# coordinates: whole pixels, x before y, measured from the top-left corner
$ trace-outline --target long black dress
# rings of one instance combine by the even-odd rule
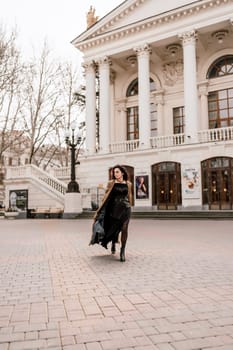
[[[128,187],[126,183],[115,183],[112,189],[107,202],[105,211],[104,222],[104,229],[105,233],[104,238],[101,244],[106,247],[109,241],[117,242],[119,233],[122,229],[123,224],[130,219],[131,209],[128,197]]]

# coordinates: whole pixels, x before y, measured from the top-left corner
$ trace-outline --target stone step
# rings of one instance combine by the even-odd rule
[[[171,211],[167,210],[169,211],[132,211],[131,217],[136,219],[138,218],[147,219],[145,218],[156,219],[233,219],[233,211],[225,211],[215,210],[209,211],[211,210],[195,211],[180,211],[173,210],[175,211]],[[85,211],[77,216],[80,218],[85,218],[90,219],[94,217],[94,211]]]

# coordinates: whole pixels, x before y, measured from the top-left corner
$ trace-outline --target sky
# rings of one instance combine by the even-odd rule
[[[96,9],[95,15],[101,18],[124,1],[122,0],[33,0],[0,0],[0,22],[2,27],[8,31],[16,28],[18,35],[17,43],[23,55],[26,59],[32,57],[34,52],[36,53],[40,51],[45,39],[54,56],[63,61],[71,61],[80,64],[82,58],[81,53],[69,43],[86,29],[86,15],[91,5]]]

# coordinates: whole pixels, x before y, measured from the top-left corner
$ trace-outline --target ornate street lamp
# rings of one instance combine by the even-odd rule
[[[79,162],[76,163],[75,156],[77,145],[80,145],[82,138],[80,132],[80,130],[76,136],[75,135],[75,123],[71,123],[71,136],[69,130],[66,131],[65,140],[66,144],[68,145],[71,152],[71,180],[68,184],[67,191],[67,193],[80,193],[79,186],[78,182],[76,181],[75,166],[77,164],[79,164]]]

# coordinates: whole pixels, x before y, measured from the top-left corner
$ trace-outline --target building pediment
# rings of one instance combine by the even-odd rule
[[[202,1],[198,0],[190,2],[189,0],[167,0],[163,1],[155,0],[126,0],[112,11],[105,16],[100,19],[93,25],[80,35],[72,41],[72,44],[79,48],[81,43],[92,41],[101,37],[107,36],[117,32],[121,32],[123,30],[128,28],[137,27],[140,23],[150,21],[152,18],[160,16],[163,17],[167,15],[173,11],[178,11],[182,10],[182,8],[187,6],[192,7],[198,3],[198,4],[206,2],[205,0]]]

